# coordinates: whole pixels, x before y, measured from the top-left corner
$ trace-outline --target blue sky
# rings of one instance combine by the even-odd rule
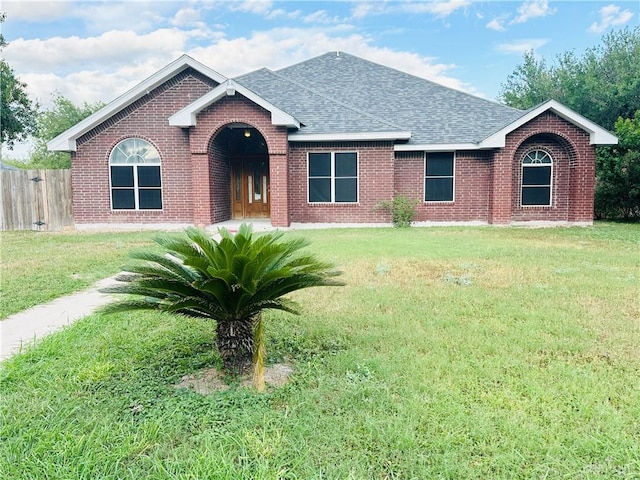
[[[599,44],[603,35],[610,31],[639,25],[640,1],[558,1],[546,0],[500,1],[449,0],[435,1],[278,1],[256,0],[166,1],[65,1],[1,0],[0,9],[8,14],[2,32],[9,44],[2,53],[15,72],[27,84],[30,96],[46,107],[55,91],[77,103],[112,100],[183,53],[187,53],[225,76],[235,76],[263,67],[278,69],[330,51],[340,50],[490,99],[496,99],[501,85],[520,62],[525,51],[533,50],[538,57],[552,62],[559,53],[573,51],[580,55],[588,48]]]

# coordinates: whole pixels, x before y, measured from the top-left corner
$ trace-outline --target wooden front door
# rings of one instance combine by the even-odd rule
[[[268,156],[262,155],[233,157],[231,163],[232,169],[231,176],[232,218],[236,219],[251,218],[266,218],[270,217],[269,167]]]

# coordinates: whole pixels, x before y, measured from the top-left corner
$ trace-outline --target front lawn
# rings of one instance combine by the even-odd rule
[[[1,235],[1,257],[0,272],[2,284],[2,295],[0,299],[0,320],[10,315],[61,296],[89,287],[99,280],[117,273],[125,261],[131,248],[140,248],[152,244],[151,237],[155,234],[148,232],[93,233],[65,232],[50,233],[31,231],[3,231]]]
[[[640,303],[640,225],[598,224],[595,228],[540,229],[492,228],[367,229],[291,232],[311,239],[310,251],[342,268],[347,287],[320,288],[296,293],[304,313],[298,317],[274,311],[265,314],[269,361],[290,361],[296,369],[289,383],[260,395],[241,387],[204,396],[173,386],[183,376],[220,362],[212,351],[213,327],[205,322],[147,313],[91,316],[44,340],[36,347],[4,363],[0,375],[0,479],[280,479],[570,478],[575,479],[638,478],[640,467]]]

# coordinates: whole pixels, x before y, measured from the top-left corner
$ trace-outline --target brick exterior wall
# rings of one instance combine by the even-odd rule
[[[212,89],[215,85],[211,80],[190,69],[179,74],[89,132],[79,139],[77,151],[71,155],[74,220],[76,224],[109,223],[192,223],[194,217],[191,196],[193,171],[189,149],[188,132],[169,125],[167,120],[169,116]],[[109,153],[118,142],[129,137],[144,138],[155,146],[161,157],[161,165],[163,209],[142,211],[111,211],[109,172]]]
[[[225,127],[232,123],[249,124],[263,136],[269,153],[270,188],[270,215],[273,226],[288,226],[291,222],[312,223],[385,223],[391,220],[387,213],[374,208],[379,201],[392,199],[395,193],[419,199],[415,221],[453,222],[485,222],[493,224],[534,221],[569,222],[591,222],[593,217],[593,196],[595,176],[595,148],[589,144],[589,134],[549,111],[507,135],[505,148],[488,151],[458,151],[455,156],[454,201],[439,203],[424,202],[425,152],[394,152],[392,142],[340,142],[288,143],[287,128],[271,125],[271,113],[238,94],[221,99],[198,114],[197,125],[187,129],[169,126],[168,117],[215,87],[215,83],[191,70],[186,70],[78,139],[78,151],[72,154],[72,172],[74,219],[77,224],[116,223],[182,223],[208,225],[231,218],[229,151]],[[159,211],[112,211],[110,206],[109,153],[120,140],[133,136],[145,139],[156,147],[161,157],[163,210]],[[358,202],[353,204],[340,203],[309,204],[308,199],[307,152],[358,152]],[[524,207],[520,206],[522,157],[533,148],[543,148],[553,157],[553,201],[551,207]]]
[[[394,154],[391,142],[328,142],[326,143],[292,143],[289,148],[289,200],[290,220],[294,222],[309,223],[381,223],[390,221],[389,216],[382,211],[373,208],[379,201],[393,199]],[[358,152],[358,203],[308,203],[307,152]]]
[[[595,148],[590,144],[589,134],[551,112],[546,112],[507,135],[505,147],[495,152],[493,157],[489,204],[489,223],[498,224],[508,224],[515,221],[537,221],[590,223],[593,219],[593,211],[595,176]],[[553,177],[553,198],[552,205],[548,207],[521,206],[521,185],[522,157],[529,151],[538,147],[547,150],[554,160]]]
[[[425,152],[399,152],[396,157],[395,168],[395,191],[402,195],[419,200],[414,221],[455,222],[487,221],[489,200],[489,186],[491,153],[484,151],[459,151],[455,153],[454,166],[454,202],[424,202],[425,174]]]

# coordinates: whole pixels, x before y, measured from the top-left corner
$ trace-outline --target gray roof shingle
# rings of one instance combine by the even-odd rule
[[[238,77],[236,81],[298,119],[304,124],[300,133],[330,133],[412,131],[411,144],[435,144],[476,143],[522,116],[524,112],[459,91],[343,52],[331,52],[274,72],[263,69]]]

